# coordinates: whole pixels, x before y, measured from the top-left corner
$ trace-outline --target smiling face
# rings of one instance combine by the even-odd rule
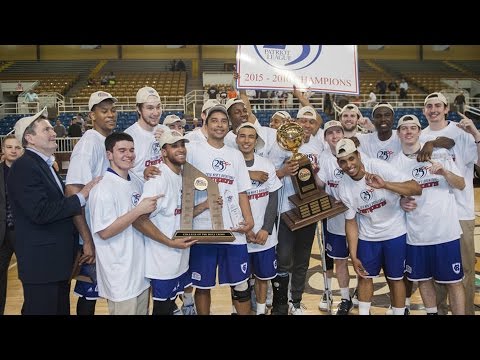
[[[29,146],[34,148],[45,155],[50,156],[54,154],[57,147],[56,138],[56,134],[50,122],[46,119],[38,119],[33,122],[32,126],[31,131],[27,129],[24,136]]]
[[[384,107],[380,107],[376,109],[373,115],[373,122],[379,136],[382,134],[387,134],[392,132],[393,123],[394,119],[394,115],[390,108]]]
[[[187,151],[185,145],[185,140],[182,139],[172,144],[165,144],[161,151],[162,152],[162,156],[166,164],[170,167],[170,163],[174,167],[178,168],[186,162],[186,157]]]
[[[257,142],[257,133],[255,129],[251,127],[242,127],[237,133],[236,142],[240,151],[245,155],[251,155],[254,153],[254,149]]]
[[[337,126],[333,126],[333,127],[327,129],[324,134],[324,138],[327,143],[328,143],[332,153],[335,153],[336,144],[342,139],[344,138],[344,133],[342,128]]]
[[[221,111],[215,111],[211,113],[206,123],[208,139],[210,139],[218,141],[223,140],[226,135],[228,131],[229,124],[227,116]]]
[[[317,122],[316,120],[307,118],[299,118],[295,121],[303,128],[304,132],[304,142],[308,142],[310,138],[310,137],[314,132],[316,128]]]
[[[248,112],[246,107],[244,103],[236,103],[231,106],[228,111],[229,116],[232,123],[233,130],[234,129],[235,129],[241,124],[248,121]]]
[[[398,128],[398,137],[399,137],[402,144],[405,145],[411,146],[417,143],[419,140],[420,135],[421,131],[419,127],[415,124],[407,124],[409,123],[402,125]]]
[[[349,132],[353,131],[357,129],[358,115],[354,109],[348,110],[347,108],[342,114],[339,121],[340,121],[345,131]]]
[[[117,111],[114,103],[111,99],[107,99],[94,106],[90,114],[94,127],[98,132],[105,136],[108,136],[115,129],[117,121]]]
[[[428,102],[423,109],[423,113],[428,121],[429,125],[440,125],[446,122],[446,117],[450,108],[438,99],[432,97]]]
[[[116,142],[111,151],[107,151],[107,157],[110,162],[111,168],[118,173],[125,173],[132,168],[133,168],[135,159],[134,144],[132,141],[122,140]]]
[[[353,153],[346,156],[337,158],[337,162],[342,171],[353,179],[356,180],[360,180],[365,174],[363,164],[361,161],[360,155],[357,151]]]
[[[152,130],[151,129],[158,125],[162,114],[162,109],[160,101],[157,100],[157,97],[153,96],[148,97],[154,101],[149,101],[141,104],[137,104],[137,109],[140,117],[139,119],[140,127]]]

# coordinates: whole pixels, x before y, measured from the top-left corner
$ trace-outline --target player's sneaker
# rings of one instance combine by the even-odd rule
[[[292,304],[290,308],[290,314],[293,315],[304,315],[304,310],[306,310],[306,306],[302,303],[298,302],[299,303],[295,303],[291,302],[290,304]]]
[[[183,315],[197,315],[196,309],[194,303],[193,303],[189,305],[187,305],[183,304],[181,307],[181,311]]]
[[[353,306],[353,304],[351,300],[343,299],[341,299],[341,301],[338,306],[336,315],[348,315]]]
[[[320,301],[318,306],[321,311],[328,311],[329,309],[328,303],[327,300],[327,292],[324,292],[322,297]],[[332,302],[332,295],[331,291],[328,291],[329,295],[330,303]]]
[[[386,315],[393,315],[393,310],[391,305],[390,305],[385,314]],[[409,307],[405,307],[404,315],[410,315],[410,309]]]

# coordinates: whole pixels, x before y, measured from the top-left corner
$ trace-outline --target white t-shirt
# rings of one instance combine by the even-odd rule
[[[159,195],[165,195],[157,200],[157,209],[150,214],[150,219],[157,228],[168,237],[172,238],[176,230],[180,229],[181,211],[182,183],[182,176],[172,171],[164,162],[159,165],[162,174],[150,179],[144,183],[143,192],[140,201],[144,198]],[[186,272],[188,268],[190,248],[184,249],[173,248],[151,239],[145,236],[145,256],[146,260],[145,271],[145,277],[152,279],[157,279],[166,280],[175,278]]]
[[[99,296],[117,302],[135,298],[151,285],[145,275],[145,248],[143,235],[131,225],[116,235],[104,241],[97,233],[105,229],[120,217],[133,209],[138,203],[142,189],[142,182],[133,177],[128,181],[107,170],[102,180],[91,190],[89,198],[91,229],[96,250],[97,275]]]
[[[255,153],[263,157],[268,158],[273,148],[276,144],[276,129],[268,127],[260,126],[257,119],[255,125],[257,130],[260,136],[264,142],[264,146],[259,149],[255,149]],[[236,143],[236,134],[233,133],[233,131],[229,131],[224,139],[224,143],[229,146],[235,149],[239,149]]]
[[[451,187],[443,176],[439,175],[431,174],[428,169],[433,165],[429,162],[419,162],[415,159],[410,158],[401,153],[396,156],[391,162],[394,167],[406,175],[411,176],[421,185],[423,190],[421,196],[415,196],[417,208],[410,212],[406,212],[407,226],[407,243],[413,245],[431,245],[438,244],[454,240],[459,238],[462,232],[458,218],[457,207],[454,195]],[[445,169],[450,171],[457,175],[461,176],[460,172],[446,149],[435,149],[432,154],[432,161],[441,163]]]
[[[70,158],[70,162],[66,178],[66,185],[73,184],[84,185],[86,184],[96,177],[104,175],[105,172],[109,166],[109,162],[106,154],[105,143],[105,137],[93,128],[85,132],[74,148]],[[91,230],[89,203],[87,201],[85,208],[85,218],[88,226]],[[83,240],[81,236],[79,236],[79,243],[83,245]]]
[[[359,231],[359,238],[368,241],[380,241],[393,239],[406,233],[406,228],[405,213],[400,206],[400,195],[396,193],[383,189],[376,189],[366,185],[365,177],[355,182],[349,175],[343,177],[338,186],[338,194],[341,201],[349,208],[345,213],[345,219],[352,219],[357,216],[358,227]],[[362,159],[366,172],[379,175],[386,181],[391,182],[403,182],[413,179],[400,172],[391,165],[382,160],[366,158],[368,159]]]
[[[372,158],[376,158],[390,162],[394,156],[402,152],[402,146],[396,130],[394,130],[391,137],[383,142],[379,140],[377,132],[363,134],[358,132],[355,136],[360,140],[360,145],[359,149],[369,157]],[[420,136],[420,142],[425,142],[436,139],[436,136],[427,135],[423,130]]]
[[[456,145],[449,151],[452,156],[454,161],[465,180],[466,185],[463,190],[453,189],[457,202],[460,220],[475,220],[473,178],[474,166],[478,159],[477,150],[477,146],[472,135],[457,127],[455,122],[449,121],[448,125],[441,130],[433,131],[428,127],[422,131],[434,137],[443,136],[453,139]]]
[[[331,152],[328,147],[320,156],[318,178],[325,183],[325,192],[336,199],[339,199],[338,192],[338,185],[341,179],[345,176],[344,173],[338,165],[336,157]],[[345,236],[345,213],[341,213],[333,217],[327,219],[327,230],[333,234]]]
[[[202,130],[200,129],[202,128],[198,128],[198,130],[196,129],[186,134],[185,133],[185,138],[189,140],[191,142],[197,142],[195,141],[205,142],[207,141],[207,137],[204,135]]]
[[[218,183],[220,196],[223,196],[224,204],[222,207],[222,212],[223,222],[225,229],[231,229],[233,225],[229,210],[226,204],[226,199],[225,192],[229,191],[233,197],[232,201],[238,203],[239,200],[238,193],[245,192],[251,188],[251,184],[248,172],[243,155],[240,151],[225,145],[219,149],[212,147],[209,143],[193,142],[187,144],[187,161],[203,173],[212,180]],[[210,214],[208,209],[193,219],[193,229],[212,229]],[[207,191],[195,191],[195,205],[199,204],[207,199]],[[246,244],[246,239],[243,233],[234,232],[235,240],[228,244]]]
[[[251,189],[247,191],[254,221],[254,227],[252,230],[255,234],[262,228],[266,209],[269,199],[269,193],[277,190],[281,188],[282,184],[276,174],[274,165],[267,159],[255,154],[254,157],[254,162],[252,166],[246,168],[251,171],[264,171],[268,173],[268,180],[263,183],[257,181],[251,180]],[[268,237],[266,243],[263,245],[251,243],[247,244],[249,253],[257,252],[266,250],[274,246],[278,243],[277,230],[274,225],[272,232]]]
[[[124,131],[133,137],[134,140],[135,152],[136,157],[134,166],[131,170],[135,177],[143,182],[145,181],[143,173],[146,167],[159,164],[162,160],[161,151],[159,144],[154,135],[157,127],[166,127],[163,125],[158,125],[151,131],[144,130],[137,121]]]

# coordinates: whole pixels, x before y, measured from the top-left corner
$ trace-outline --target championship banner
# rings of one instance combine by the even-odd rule
[[[283,90],[291,91],[294,84],[301,91],[323,92],[355,95],[359,95],[358,58],[356,45],[239,45],[237,49],[237,71],[239,75],[237,82],[238,89],[260,89]]]

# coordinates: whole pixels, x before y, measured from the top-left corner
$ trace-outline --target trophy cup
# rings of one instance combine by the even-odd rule
[[[292,152],[291,160],[296,160],[299,164],[299,168],[297,174],[291,178],[296,194],[289,196],[289,200],[297,207],[281,214],[282,218],[290,230],[294,231],[323,219],[337,215],[347,209],[342,203],[338,203],[322,189],[319,188],[315,181],[314,174],[310,160],[298,151],[303,142],[303,128],[298,124],[294,122],[290,122],[281,125],[277,130],[277,142],[281,148]]]
[[[181,229],[176,231],[173,238],[186,237],[190,236],[199,239],[199,242],[229,242],[235,239],[232,231],[224,229],[221,206],[218,204],[219,192],[218,184],[214,181],[210,179],[202,172],[187,162],[183,165],[182,192],[182,202]],[[200,230],[192,230],[194,202],[194,195],[195,191],[207,191],[207,199],[211,217],[212,229]],[[228,204],[228,199],[223,199],[227,201],[227,206],[235,208],[234,204]],[[237,216],[239,211],[241,217],[241,211],[238,207]],[[230,202],[233,202],[233,195]]]

